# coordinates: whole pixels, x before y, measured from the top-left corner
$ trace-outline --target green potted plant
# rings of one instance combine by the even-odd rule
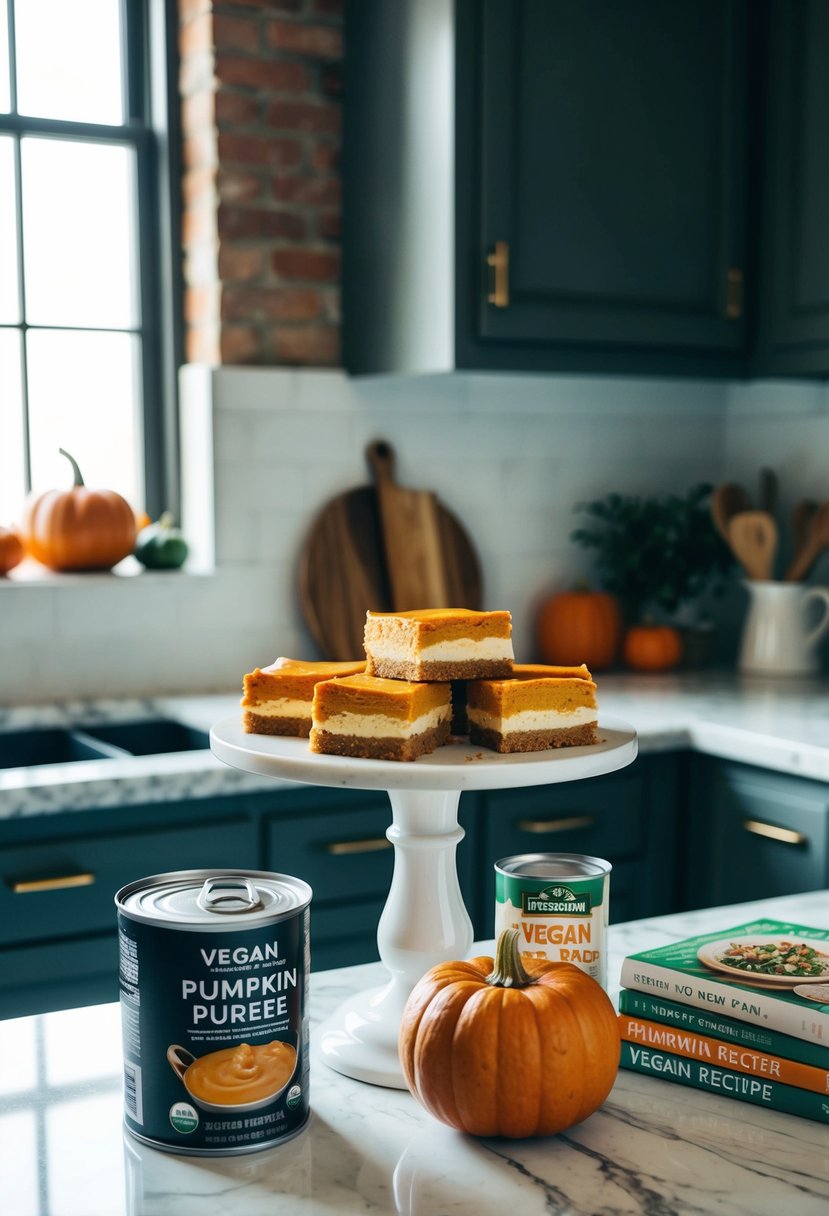
[[[626,624],[623,653],[629,666],[652,670],[677,666],[686,650],[686,660],[691,659],[687,644],[688,626],[679,624],[690,613],[698,613],[699,603],[705,595],[719,591],[733,564],[733,557],[712,524],[709,501],[712,486],[702,482],[681,495],[639,496],[614,493],[576,507],[588,517],[585,524],[572,532],[571,539],[594,553],[597,576],[605,590],[616,596],[623,608]]]

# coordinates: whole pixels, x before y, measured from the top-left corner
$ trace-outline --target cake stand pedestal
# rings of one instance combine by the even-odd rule
[[[366,1082],[394,1088],[406,1088],[399,1061],[397,1039],[403,1008],[414,985],[429,968],[443,961],[467,957],[473,941],[472,926],[460,892],[455,853],[464,833],[458,822],[458,806],[462,791],[550,784],[601,775],[627,766],[637,755],[636,733],[624,724],[601,723],[597,745],[504,756],[463,743],[451,744],[409,763],[379,761],[313,754],[306,739],[246,734],[236,716],[214,725],[210,737],[212,751],[221,761],[245,771],[323,786],[387,790],[393,821],[386,834],[394,847],[394,870],[388,898],[378,924],[378,953],[391,978],[385,985],[346,1000],[322,1028],[320,1046],[327,1063],[341,1073]]]

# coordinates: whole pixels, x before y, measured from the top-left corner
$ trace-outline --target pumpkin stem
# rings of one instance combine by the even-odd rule
[[[75,459],[65,450],[60,447],[59,453],[65,456],[70,462],[72,466],[74,478],[73,487],[79,487],[85,484],[78,465]]]
[[[496,945],[496,955],[492,972],[486,978],[486,982],[493,986],[522,988],[535,983],[536,979],[527,972],[522,964],[518,948],[518,930],[511,928],[502,930]]]

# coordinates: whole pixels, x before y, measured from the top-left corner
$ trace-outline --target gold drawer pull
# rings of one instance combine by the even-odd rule
[[[487,297],[489,303],[499,308],[509,307],[509,243],[504,241],[496,241],[494,251],[487,255],[487,264],[492,272],[492,288]]]
[[[580,828],[593,827],[595,818],[591,815],[583,815],[551,820],[522,820],[517,824],[520,831],[537,834],[557,832]]]
[[[18,894],[36,893],[88,886],[96,881],[95,874],[88,872],[31,880],[11,881],[9,884],[13,893]]]
[[[338,856],[351,855],[381,851],[392,847],[391,843],[385,836],[360,840],[327,842],[323,846],[324,850],[331,855]]]
[[[808,838],[804,833],[755,820],[743,820],[743,827],[748,832],[786,844],[798,846],[808,843]]]

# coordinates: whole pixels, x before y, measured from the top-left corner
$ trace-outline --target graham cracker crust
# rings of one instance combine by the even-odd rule
[[[589,723],[573,727],[545,730],[518,732],[505,736],[495,730],[478,727],[471,723],[469,737],[471,743],[501,753],[519,753],[534,752],[563,747],[581,746],[595,744],[598,740],[596,723]]]
[[[309,737],[311,722],[310,716],[306,718],[257,715],[254,710],[246,710],[243,715],[243,728],[245,732],[259,734],[275,736]]]
[[[418,682],[448,682],[456,680],[491,679],[510,678],[514,672],[512,659],[481,660],[462,660],[451,662],[428,662],[421,659],[405,660],[376,659],[367,654],[366,674],[385,678],[400,679]]]
[[[333,734],[315,726],[310,733],[310,750],[315,753],[394,761],[410,761],[430,752],[447,741],[450,731],[450,723],[448,719],[437,726],[409,739],[377,738],[364,738],[354,735]]]

